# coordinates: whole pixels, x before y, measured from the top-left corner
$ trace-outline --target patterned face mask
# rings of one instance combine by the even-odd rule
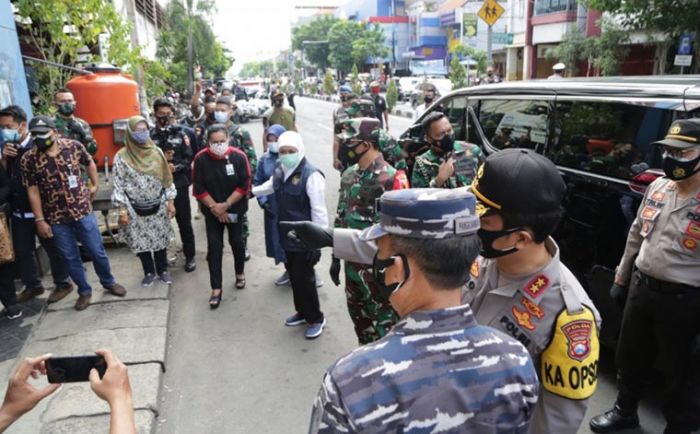
[[[215,155],[220,156],[224,156],[228,148],[229,147],[228,142],[215,142],[210,144],[210,149]]]

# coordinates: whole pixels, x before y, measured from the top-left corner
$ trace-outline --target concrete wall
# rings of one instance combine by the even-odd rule
[[[146,19],[142,14],[136,11],[136,22],[135,24],[138,31],[139,44],[142,48],[144,56],[154,61],[157,47],[157,43],[158,33],[154,24]],[[118,13],[122,16],[124,20],[129,21],[128,11],[126,4],[126,0],[111,0]]]
[[[8,0],[0,0],[0,107],[4,107],[11,104],[18,105],[24,109],[29,117],[32,117],[30,98],[15,25],[12,6]]]

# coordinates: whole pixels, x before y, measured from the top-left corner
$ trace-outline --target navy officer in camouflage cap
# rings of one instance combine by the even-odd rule
[[[313,408],[310,433],[362,432],[367,433],[406,432],[416,429],[431,431],[482,433],[510,432],[525,433],[539,393],[537,375],[526,349],[512,337],[488,327],[477,325],[470,307],[461,303],[461,289],[469,275],[469,265],[478,255],[480,244],[476,233],[479,227],[475,197],[465,190],[414,189],[384,192],[378,203],[380,222],[362,231],[360,238],[375,241],[377,248],[372,267],[373,276],[381,291],[402,318],[391,331],[378,341],[361,347],[340,359],[328,369]]]

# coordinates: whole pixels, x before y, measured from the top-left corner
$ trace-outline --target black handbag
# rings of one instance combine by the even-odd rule
[[[152,215],[156,214],[159,210],[162,202],[160,198],[154,201],[146,202],[137,202],[131,199],[128,194],[125,193],[135,213],[139,216],[143,217]],[[165,190],[164,188],[161,192],[161,198],[165,191]]]

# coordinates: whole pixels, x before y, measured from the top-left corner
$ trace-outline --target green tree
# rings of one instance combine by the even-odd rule
[[[352,67],[350,77],[351,87],[353,91],[356,95],[360,95],[362,92],[362,85],[359,78],[359,74],[358,70],[357,65],[353,64]]]
[[[700,54],[700,9],[696,1],[662,0],[584,0],[585,5],[593,9],[614,14],[624,30],[641,30],[650,34],[661,34],[666,37],[657,45],[657,73],[666,73],[668,53],[670,48],[675,44],[679,36],[684,33],[691,33],[694,37],[694,65],[691,70],[696,73],[700,71],[700,63],[697,59]]]
[[[487,53],[484,51],[468,45],[461,44],[456,47],[454,53],[468,58],[477,63],[476,64],[476,70],[477,74],[481,74],[485,72],[487,65]]]
[[[107,47],[104,60],[122,66],[129,65],[133,67],[139,66],[145,61],[138,47],[134,49],[130,48],[130,25],[122,19],[111,3],[100,0],[15,0],[13,3],[20,19],[16,21],[23,31],[23,41],[40,59],[68,66],[75,66],[79,56],[79,51],[84,47],[88,48],[87,62],[102,60],[98,57],[100,35],[108,34]],[[41,91],[35,104],[35,110],[39,113],[48,113],[52,108],[52,102],[55,91],[64,85],[75,74],[68,70],[37,63],[34,66]]]
[[[452,85],[453,90],[462,88],[468,86],[467,75],[465,67],[461,64],[457,55],[453,55],[450,64],[450,78]]]
[[[337,21],[331,28],[328,34],[329,48],[329,54],[328,58],[331,65],[335,67],[343,76],[349,72],[354,64],[353,51],[353,42],[360,39],[365,30],[364,26],[359,23],[351,21]]]
[[[601,75],[605,76],[618,75],[620,72],[620,67],[629,54],[629,33],[618,26],[609,20],[601,19],[599,24],[602,29],[600,37],[588,39],[588,43],[591,47],[586,51],[590,52],[593,60],[593,66],[599,69]]]
[[[326,69],[329,65],[329,44],[303,44],[304,41],[326,41],[330,30],[339,20],[337,17],[325,15],[318,18],[304,25],[292,29],[292,50],[304,50],[304,57],[310,63],[322,69]],[[301,65],[296,68],[301,69]]]
[[[335,85],[332,73],[329,69],[327,69],[324,76],[323,85],[323,90],[326,95],[331,95],[334,93],[335,89]]]
[[[352,41],[352,58],[356,64],[361,64],[366,63],[368,59],[373,64],[375,57],[384,57],[389,54],[389,50],[385,43],[385,37],[384,32],[376,23],[373,27],[364,29],[364,30],[356,40]]]
[[[575,76],[578,74],[578,63],[583,60],[588,60],[590,65],[593,55],[592,46],[588,41],[586,37],[577,27],[563,35],[562,40],[558,46],[552,49],[548,49],[545,53],[545,58],[557,60],[564,63],[569,71],[570,75]]]
[[[166,66],[173,71],[173,85],[179,89],[191,88],[191,83],[194,65],[199,65],[206,76],[210,78],[222,78],[233,62],[229,51],[217,40],[212,30],[210,19],[215,10],[213,0],[198,0],[195,7],[194,0],[169,1],[165,14],[165,26],[160,30],[158,42],[157,56],[159,60],[165,62]]]
[[[386,99],[389,111],[392,111],[396,104],[398,100],[398,91],[395,79],[390,79],[387,87],[386,94]]]

